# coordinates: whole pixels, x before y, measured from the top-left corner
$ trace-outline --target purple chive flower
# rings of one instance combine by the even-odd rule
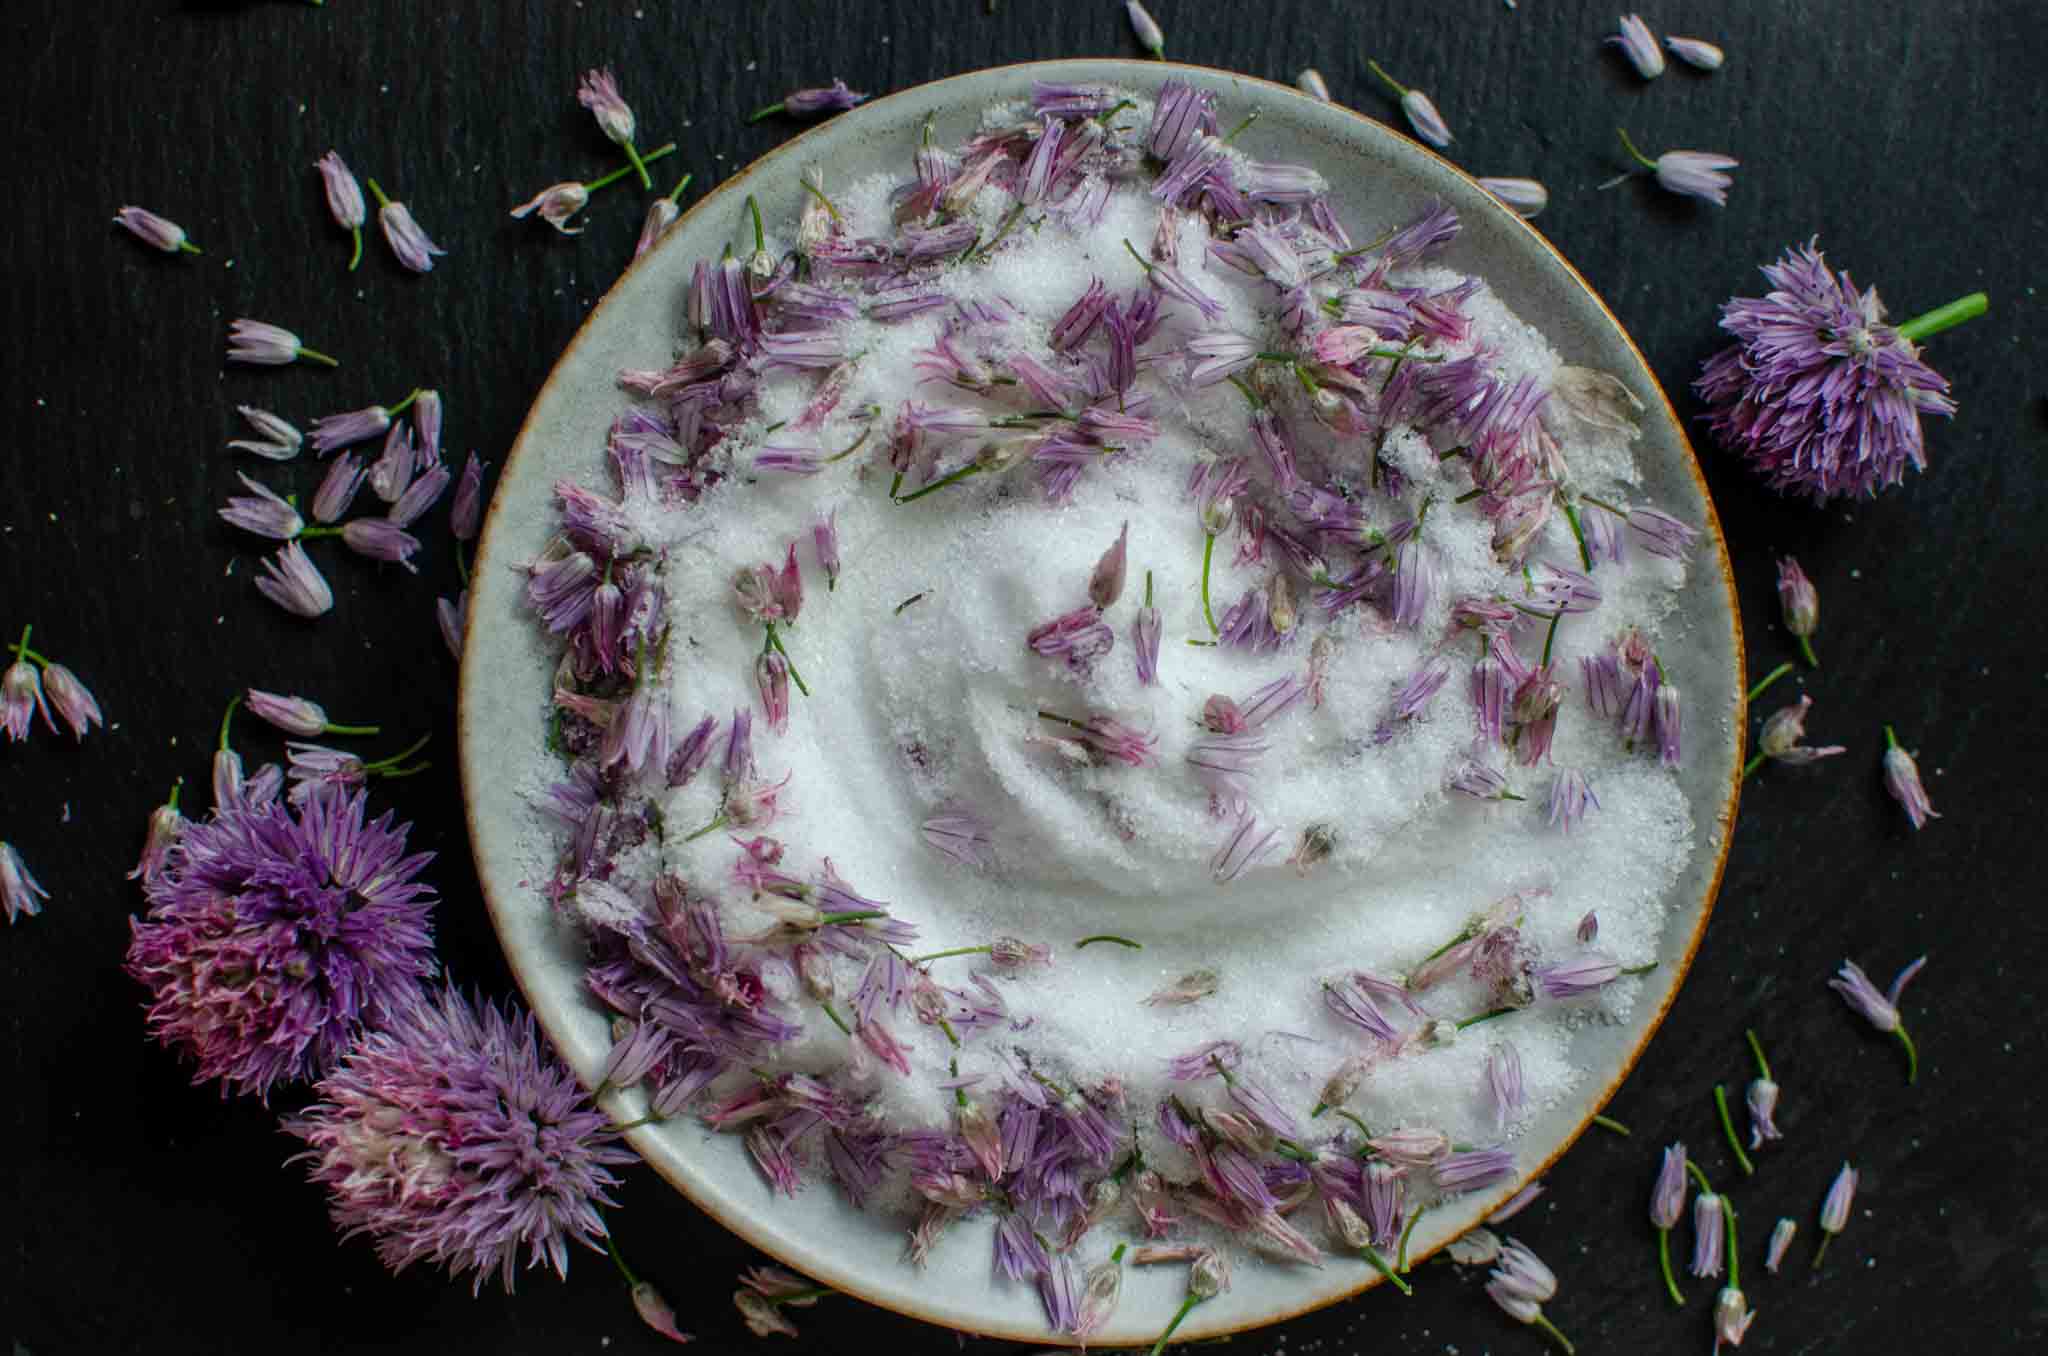
[[[1682,1143],[1675,1143],[1664,1150],[1649,1209],[1650,1222],[1660,1231],[1667,1231],[1676,1226],[1682,1217],[1688,1183],[1686,1150]]]
[[[1132,622],[1131,639],[1138,679],[1142,685],[1152,686],[1158,683],[1158,664],[1163,626],[1163,619],[1158,609],[1152,605],[1152,578],[1149,569],[1146,576],[1146,601]]]
[[[1701,39],[1677,36],[1667,36],[1664,40],[1664,47],[1683,61],[1699,70],[1708,71],[1718,70],[1724,63],[1726,55],[1719,46]]]
[[[1767,1077],[1761,1077],[1749,1083],[1745,1099],[1751,1122],[1751,1150],[1759,1149],[1764,1141],[1783,1138],[1773,1120],[1780,1092],[1779,1085]]]
[[[1761,269],[1773,289],[1764,298],[1733,298],[1722,307],[1721,326],[1736,342],[1707,361],[1693,387],[1709,407],[1711,428],[1724,447],[1741,455],[1779,491],[1801,491],[1821,503],[1837,496],[1866,496],[1900,482],[1907,467],[1925,469],[1921,414],[1953,415],[1956,407],[1945,380],[1923,361],[1916,341],[1985,312],[1988,302],[1978,292],[1896,327],[1888,324],[1875,288],[1859,293],[1846,273],[1831,273],[1812,239]]]
[[[1492,1148],[1452,1152],[1438,1159],[1432,1167],[1433,1179],[1439,1189],[1447,1193],[1455,1193],[1478,1190],[1502,1181],[1514,1173],[1515,1161],[1513,1151],[1503,1148]]]
[[[183,228],[167,219],[140,207],[124,205],[112,220],[142,241],[163,252],[201,254],[201,250],[190,242]]]
[[[451,990],[418,998],[366,1032],[340,1065],[317,1085],[318,1102],[283,1127],[305,1143],[309,1178],[326,1187],[336,1228],[373,1237],[380,1260],[395,1272],[421,1260],[457,1275],[472,1271],[474,1292],[493,1274],[511,1292],[522,1249],[529,1266],[545,1263],[565,1277],[570,1242],[597,1250],[606,1230],[598,1207],[614,1204],[607,1192],[619,1181],[610,1169],[634,1161],[605,1114],[591,1106],[571,1070],[546,1052],[531,1014],[511,1014]]]
[[[461,662],[468,596],[468,589],[463,589],[454,599],[440,598],[436,600],[436,615],[438,628],[444,640],[444,644],[453,658]]]
[[[380,405],[375,405],[362,409],[318,418],[314,421],[311,439],[315,453],[321,454],[386,435],[392,426],[392,411]]]
[[[807,117],[822,113],[848,110],[866,100],[870,96],[851,91],[843,80],[835,78],[831,86],[801,89],[786,95],[782,101],[758,109],[746,121],[753,124],[779,112],[796,117]]]
[[[1125,8],[1128,20],[1138,44],[1154,58],[1164,60],[1165,37],[1161,27],[1140,0],[1126,0]]]
[[[1440,652],[1430,656],[1408,679],[1396,695],[1392,713],[1396,719],[1411,720],[1424,715],[1436,694],[1448,680],[1451,667],[1450,657]]]
[[[375,179],[366,181],[379,204],[379,224],[390,248],[403,266],[416,273],[432,272],[434,257],[447,254],[427,236],[404,203],[391,200],[383,191]]]
[[[1430,145],[1440,149],[1450,146],[1453,136],[1437,108],[1427,94],[1400,84],[1375,62],[1369,60],[1368,66],[1395,94],[1408,121],[1418,136]]]
[[[1695,1200],[1693,1218],[1694,1250],[1689,1269],[1694,1277],[1717,1277],[1722,1273],[1725,1248],[1726,1205],[1722,1197],[1710,1191],[1702,1191]]]
[[[6,841],[0,841],[0,909],[4,909],[7,921],[11,925],[22,915],[37,915],[41,910],[41,901],[50,897],[33,876],[16,849]]]
[[[832,512],[816,520],[813,525],[813,539],[819,566],[827,581],[828,592],[835,589],[841,566],[836,525],[836,508]]]
[[[1915,758],[1899,744],[1892,727],[1885,725],[1887,748],[1883,758],[1884,783],[1889,794],[1899,802],[1916,830],[1924,826],[1927,819],[1942,817],[1934,809],[1922,783]]]
[[[46,661],[41,676],[47,702],[46,713],[50,707],[71,728],[76,739],[81,740],[93,724],[104,724],[104,717],[96,700],[88,688],[64,665]]]
[[[1625,523],[1641,547],[1652,554],[1679,561],[1685,560],[1699,531],[1678,519],[1655,508],[1640,507],[1628,510]]]
[[[1811,638],[1817,629],[1819,604],[1817,590],[1796,560],[1789,556],[1779,561],[1777,586],[1786,630],[1799,641],[1802,653],[1811,667],[1818,667],[1818,662],[1811,645]]]
[[[349,549],[369,558],[402,565],[409,573],[417,573],[417,568],[411,564],[411,557],[419,550],[420,541],[389,520],[357,518],[343,525],[340,535]]]
[[[1543,1315],[1541,1305],[1556,1296],[1555,1274],[1532,1253],[1512,1239],[1502,1248],[1498,1265],[1489,1275],[1486,1292],[1504,1312],[1519,1322],[1538,1326],[1556,1340],[1567,1353],[1573,1350],[1571,1342]]]
[[[1589,953],[1569,961],[1536,968],[1530,973],[1537,990],[1543,997],[1561,1001],[1596,992],[1619,977],[1622,971],[1617,961],[1596,952]]]
[[[1525,1091],[1521,1059],[1513,1043],[1500,1042],[1489,1049],[1486,1070],[1486,1083],[1490,1100],[1494,1110],[1496,1134],[1504,1134],[1510,1119],[1525,1106]]]
[[[366,206],[361,188],[352,172],[336,151],[330,150],[314,165],[321,175],[327,203],[331,214],[337,225],[352,234],[353,251],[348,271],[354,271],[361,259],[361,229],[366,219]]]
[[[1817,1269],[1829,1244],[1845,1227],[1858,1183],[1858,1174],[1846,1161],[1828,1190],[1821,1209],[1819,1224],[1824,1236],[1814,1258],[1813,1266]]]
[[[1664,680],[1657,688],[1653,701],[1655,733],[1662,765],[1667,768],[1679,766],[1682,758],[1682,708],[1679,688],[1673,683]]]
[[[1770,1235],[1765,1263],[1767,1271],[1774,1275],[1778,1273],[1784,1257],[1797,1232],[1796,1222],[1789,1218],[1780,1218]]]
[[[431,888],[415,880],[433,854],[404,855],[409,826],[393,827],[390,814],[367,822],[366,797],[359,792],[312,795],[295,807],[272,800],[259,806],[235,807],[188,826],[160,872],[143,878],[149,916],[132,922],[125,968],[150,991],[149,1027],[161,1042],[195,1059],[197,1081],[221,1080],[224,1090],[267,1095],[273,1086],[333,1070],[359,1028],[386,1029],[420,1001],[420,981],[435,970],[428,920],[435,899]],[[253,973],[261,983],[229,981]]]
[[[1854,961],[1845,961],[1835,978],[1829,980],[1827,985],[1840,993],[1851,1008],[1879,1031],[1897,1035],[1909,1058],[1909,1084],[1917,1079],[1917,1050],[1903,1024],[1897,1004],[1901,992],[1927,963],[1924,955],[1905,967],[1894,979],[1888,991],[1880,993]]]
[[[1341,981],[1325,982],[1323,986],[1323,998],[1326,1007],[1336,1016],[1388,1046],[1397,1045],[1400,1039],[1400,1032],[1387,1017],[1376,1000],[1374,990],[1359,982],[1365,976],[1351,976]]]
[[[1257,765],[1271,745],[1251,733],[1211,736],[1190,744],[1186,758],[1199,784],[1209,793],[1218,809],[1227,814],[1239,815],[1244,812]]]
[[[1629,155],[1639,166],[1652,172],[1661,188],[1673,193],[1697,198],[1725,207],[1727,190],[1734,181],[1723,171],[1739,167],[1740,161],[1719,153],[1672,149],[1653,159],[1642,153],[1635,145],[1625,129],[1620,129],[1620,137]],[[1628,177],[1628,172],[1602,186],[1608,187]]]
[[[251,713],[285,733],[312,738],[328,733],[353,734],[375,734],[378,728],[372,726],[342,726],[331,723],[321,705],[305,698],[278,694],[252,688],[247,691],[246,706]]]
[[[263,563],[264,577],[255,580],[258,591],[285,610],[306,618],[318,617],[333,608],[333,595],[326,581],[297,542],[292,541]]]
[[[1509,177],[1483,177],[1478,180],[1480,185],[1518,215],[1526,219],[1535,217],[1547,207],[1549,199],[1547,188],[1540,182],[1532,179]]]
[[[1126,577],[1128,526],[1127,520],[1122,527],[1118,539],[1101,556],[1091,574],[1088,586],[1089,599],[1098,610],[1105,610],[1114,605],[1121,595]]]
[[[323,524],[332,524],[345,515],[364,482],[367,472],[352,453],[343,453],[334,460],[313,497],[310,508],[315,520]]]
[[[230,440],[228,447],[278,461],[289,460],[297,455],[303,445],[303,436],[296,427],[276,414],[254,407],[243,405],[237,407],[239,413],[261,437],[254,439]]]
[[[1447,784],[1450,789],[1468,797],[1479,800],[1496,801],[1522,798],[1510,794],[1505,776],[1499,771],[1475,759],[1468,759],[1452,774]]]
[[[570,224],[574,217],[588,205],[590,195],[586,185],[577,181],[567,181],[548,186],[520,205],[510,210],[509,216],[522,220],[536,213],[548,224],[562,234],[573,235],[581,233],[583,226]]]
[[[411,478],[415,457],[410,429],[405,423],[397,423],[389,430],[380,456],[371,464],[366,482],[376,496],[392,504],[403,494]]]
[[[325,354],[305,347],[294,333],[269,323],[242,318],[230,323],[227,360],[255,365],[285,365],[304,357],[331,366],[338,366],[338,361]]]
[[[481,488],[482,464],[476,453],[471,452],[458,481],[450,512],[450,533],[459,541],[473,540],[479,531],[481,510]]]
[[[790,669],[787,661],[780,652],[770,651],[756,658],[755,681],[770,728],[778,734],[786,732],[789,716],[789,685]]]
[[[1792,766],[1801,766],[1823,758],[1842,754],[1847,751],[1845,746],[1807,746],[1800,742],[1804,737],[1806,716],[1813,702],[1810,696],[1803,694],[1798,702],[1780,709],[1766,720],[1759,738],[1757,760],[1766,758]]]
[[[1114,632],[1101,618],[1099,610],[1092,606],[1084,606],[1044,622],[1027,633],[1026,644],[1036,653],[1047,658],[1062,658],[1073,669],[1084,671],[1098,658],[1107,653],[1114,646]]]
[[[1268,855],[1276,848],[1281,833],[1276,827],[1260,834],[1256,815],[1247,812],[1238,821],[1232,832],[1212,857],[1210,866],[1212,877],[1218,885],[1226,885],[1238,878],[1249,866]]]
[[[1619,32],[1606,38],[1606,45],[1618,47],[1639,76],[1646,81],[1654,79],[1664,73],[1666,65],[1664,56],[1650,27],[1638,14],[1630,13],[1620,17]]]
[[[0,677],[0,727],[16,742],[26,739],[35,714],[40,711],[48,728],[54,733],[56,729],[47,705],[42,678],[26,653],[29,631],[25,628],[22,640],[12,648],[16,653],[16,659]]]
[[[231,497],[218,514],[223,520],[252,533],[284,541],[294,540],[304,528],[304,521],[291,504],[248,476],[239,474],[238,478],[254,495]]]

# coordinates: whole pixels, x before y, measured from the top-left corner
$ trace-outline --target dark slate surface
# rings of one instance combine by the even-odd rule
[[[580,1254],[567,1283],[530,1275],[515,1297],[381,1270],[364,1242],[337,1244],[274,1123],[278,1107],[223,1101],[142,1040],[138,991],[119,971],[143,818],[177,776],[202,787],[218,711],[239,684],[307,692],[400,738],[432,730],[434,771],[385,792],[439,862],[441,953],[462,981],[505,993],[510,984],[474,893],[452,764],[452,673],[431,614],[456,569],[436,530],[417,578],[323,552],[340,604],[315,627],[279,615],[250,589],[258,551],[214,518],[239,463],[221,451],[242,400],[306,418],[436,385],[447,395],[451,448],[500,458],[552,360],[629,252],[643,205],[627,190],[604,197],[576,241],[508,221],[503,211],[546,181],[605,168],[609,151],[570,96],[581,68],[614,64],[653,144],[673,134],[703,190],[791,130],[740,125],[746,110],[835,73],[877,91],[1004,61],[1135,52],[1118,4],[875,0],[709,6],[640,1],[260,4],[15,0],[0,16],[10,342],[0,386],[13,444],[0,458],[0,631],[34,620],[38,641],[92,683],[117,727],[76,746],[47,737],[0,750],[0,827],[56,896],[44,915],[0,934],[5,1070],[0,1328],[27,1352],[656,1351],[603,1258]],[[1682,1136],[1733,1194],[1744,1220],[1756,1351],[2019,1350],[2048,1327],[2048,1216],[2039,1202],[2043,685],[2038,592],[2044,495],[2039,243],[2044,226],[2040,6],[2024,0],[1661,5],[1652,24],[1721,40],[1731,64],[1710,78],[1677,69],[1646,89],[1598,44],[1613,10],[1564,0],[1158,4],[1177,57],[1284,80],[1313,61],[1343,100],[1394,117],[1364,73],[1367,54],[1437,95],[1472,172],[1537,175],[1555,194],[1542,224],[1628,324],[1683,413],[1722,298],[1758,287],[1754,266],[1810,233],[1905,315],[1983,287],[1993,315],[1931,346],[1963,409],[1931,430],[1932,471],[1875,502],[1821,511],[1776,499],[1711,451],[1706,466],[1732,545],[1756,673],[1791,653],[1774,620],[1773,557],[1796,552],[1825,599],[1813,732],[1854,752],[1804,775],[1766,774],[1746,794],[1716,919],[1668,1023],[1610,1108],[1636,1135],[1587,1139],[1549,1175],[1550,1196],[1513,1226],[1563,1277],[1551,1315],[1587,1352],[1707,1349],[1709,1287],[1678,1314],[1659,1296],[1642,1204],[1659,1142]],[[1409,1302],[1387,1293],[1237,1340],[1243,1350],[1280,1353],[1536,1351],[1540,1340],[1492,1310],[1474,1277],[1432,1264]],[[618,1237],[713,1351],[747,1341],[726,1298],[747,1252],[643,1169],[614,1216]],[[407,199],[451,255],[431,278],[405,276],[378,246],[352,278],[309,165],[331,145]],[[1742,1027],[1765,1032],[1785,1089],[1785,1142],[1738,1182],[1711,1121],[1710,1087],[1747,1079]],[[1601,194],[1622,122],[1648,147],[1722,148],[1745,161],[1726,211],[1663,197],[1642,181]],[[1907,1007],[1926,1056],[1921,1084],[1821,986],[1845,954],[1882,977],[1923,951],[1933,956]],[[1844,1157],[1865,1174],[1853,1222],[1821,1272],[1764,1276],[1755,1250],[1779,1213],[1804,1226]],[[849,1300],[807,1312],[801,1349],[952,1352],[952,1336]],[[346,361],[340,372],[221,370],[225,323],[243,313],[283,322]],[[1879,787],[1880,722],[1917,744],[1941,819],[1915,836]],[[130,200],[182,220],[209,252],[200,260],[158,258],[105,224]],[[238,467],[309,493],[311,462]]]

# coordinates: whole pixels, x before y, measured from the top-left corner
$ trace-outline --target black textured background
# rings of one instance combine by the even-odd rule
[[[282,468],[224,453],[239,401],[309,418],[435,385],[446,395],[450,451],[500,459],[554,357],[629,254],[644,202],[629,188],[602,194],[577,240],[504,215],[541,184],[603,170],[611,151],[571,96],[581,69],[613,64],[650,144],[683,142],[658,179],[693,169],[701,192],[792,130],[740,124],[751,108],[835,73],[872,92],[1024,58],[1137,53],[1118,4],[959,0],[667,5],[654,0],[333,0],[329,5],[13,0],[0,16],[7,355],[0,369],[0,632],[21,627],[94,686],[115,727],[87,739],[0,747],[0,828],[55,895],[44,915],[0,932],[1,1333],[29,1352],[657,1351],[604,1258],[578,1254],[567,1284],[529,1272],[512,1298],[420,1273],[386,1276],[363,1241],[337,1244],[269,1109],[189,1085],[177,1061],[143,1041],[139,990],[119,972],[144,817],[181,775],[203,806],[208,750],[223,701],[245,684],[314,695],[340,718],[382,721],[384,750],[431,730],[433,772],[382,791],[439,859],[441,955],[463,982],[510,992],[470,871],[452,762],[453,676],[431,610],[456,573],[437,512],[418,578],[320,549],[339,605],[316,625],[298,624],[254,595],[255,544],[214,517],[238,470],[308,493],[321,472],[311,457]],[[1904,316],[1982,287],[1992,315],[1930,344],[1963,408],[1930,428],[1932,470],[1874,502],[1821,511],[1776,499],[1702,445],[1733,552],[1755,673],[1791,654],[1776,624],[1773,557],[1796,552],[1824,599],[1813,734],[1854,751],[1802,774],[1767,773],[1747,789],[1715,921],[1670,1019],[1610,1109],[1635,1136],[1591,1135],[1549,1175],[1550,1195],[1512,1228],[1557,1267],[1563,1290],[1548,1311],[1586,1352],[1708,1349],[1708,1285],[1678,1314],[1660,1297],[1643,1203],[1658,1143],[1684,1137],[1742,1213],[1755,1351],[2019,1351],[2048,1331],[2048,1214],[2041,1188],[2044,686],[2039,539],[2048,505],[2040,314],[2044,101],[2038,66],[2048,15],[2036,0],[1650,5],[1653,27],[1720,40],[1729,66],[1640,84],[1600,42],[1614,10],[1561,0],[1159,2],[1173,56],[1286,81],[1313,62],[1343,102],[1397,120],[1364,71],[1368,54],[1437,97],[1471,172],[1539,176],[1554,196],[1541,223],[1629,326],[1684,414],[1724,296],[1759,290],[1755,266],[1811,234]],[[1410,1301],[1386,1292],[1235,1341],[1255,1353],[1534,1352],[1541,1341],[1492,1310],[1473,1276],[1430,1264]],[[713,1351],[748,1341],[727,1298],[746,1251],[646,1170],[633,1171],[613,1223],[624,1247]],[[377,241],[352,277],[310,165],[330,145],[404,198],[450,254],[431,277],[404,275]],[[1738,1182],[1711,1119],[1710,1087],[1747,1080],[1742,1027],[1764,1032],[1785,1088],[1784,1141]],[[1923,950],[1933,959],[1905,1005],[1925,1055],[1919,1087],[1904,1087],[1896,1049],[1858,1024],[1822,984],[1845,954],[1884,979]],[[1648,148],[1724,149],[1744,161],[1726,210],[1666,197],[1642,181],[1595,193],[1617,164],[1618,122]],[[954,1337],[847,1299],[801,1313],[803,1350],[954,1351]],[[344,360],[342,369],[222,370],[224,327],[239,314],[279,321]],[[1916,836],[1880,789],[1882,721],[1916,745],[1941,819]],[[1804,1265],[1818,1199],[1844,1157],[1864,1172],[1853,1223],[1817,1276]],[[207,255],[161,258],[106,224],[129,201],[184,222]],[[1763,1234],[1780,1213],[1803,1223],[1794,1267],[1772,1279],[1758,1265]],[[238,740],[253,759],[279,750],[247,720]]]

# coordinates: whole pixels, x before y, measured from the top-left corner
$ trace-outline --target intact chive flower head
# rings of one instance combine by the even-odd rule
[[[325,354],[305,347],[294,333],[273,324],[243,318],[231,322],[226,360],[254,365],[282,365],[291,363],[303,356],[330,366],[338,366],[334,359]]]
[[[17,850],[9,843],[0,840],[0,909],[4,909],[7,921],[11,925],[22,915],[37,915],[41,910],[41,901],[50,897],[31,873]]]
[[[1819,1223],[1823,1236],[1812,1265],[1818,1268],[1829,1244],[1846,1226],[1858,1181],[1858,1174],[1846,1161],[1828,1190],[1821,1208]]]
[[[1902,807],[1915,830],[1922,828],[1927,819],[1942,817],[1934,809],[1922,783],[1916,761],[1898,742],[1892,727],[1885,727],[1887,747],[1883,760],[1883,773],[1886,790]]]
[[[48,705],[72,730],[76,739],[81,740],[93,724],[104,724],[104,717],[96,700],[88,688],[64,665],[46,661],[41,675]]]
[[[273,413],[253,406],[239,405],[238,411],[259,437],[254,439],[233,439],[227,444],[229,448],[248,452],[271,460],[282,461],[296,457],[303,444],[303,435],[293,424]]]
[[[1699,70],[1710,71],[1719,69],[1725,63],[1725,54],[1719,46],[1701,39],[1678,36],[1667,36],[1664,40],[1664,47],[1681,60]]]
[[[1453,136],[1437,107],[1426,93],[1400,84],[1373,60],[1367,65],[1397,97],[1403,112],[1417,136],[1432,146],[1442,149],[1452,144]]]
[[[433,854],[405,854],[408,826],[394,827],[390,813],[369,821],[364,793],[312,795],[295,807],[273,800],[255,807],[236,807],[185,827],[177,849],[154,875],[144,873],[148,918],[133,921],[125,968],[150,991],[150,1034],[196,1063],[195,1082],[220,1080],[224,1091],[267,1095],[273,1087],[334,1069],[361,1027],[385,1028],[420,1000],[420,982],[436,968],[428,922],[435,899],[431,888],[416,879]]]
[[[1618,47],[1639,76],[1646,81],[1660,76],[1666,69],[1665,58],[1650,27],[1638,14],[1631,13],[1620,17],[1619,32],[1604,39],[1607,45]]]
[[[1718,1277],[1722,1271],[1725,1251],[1726,1207],[1722,1197],[1710,1191],[1702,1191],[1695,1200],[1693,1217],[1694,1251],[1689,1270],[1694,1277]]]
[[[1140,46],[1154,58],[1164,60],[1165,35],[1161,27],[1140,0],[1126,0],[1125,9],[1133,33]]]
[[[1874,288],[1858,293],[1847,273],[1833,273],[1811,239],[1761,270],[1773,289],[1763,298],[1732,297],[1722,308],[1721,326],[1736,342],[1708,360],[1693,386],[1709,408],[1709,422],[1721,445],[1745,458],[1776,490],[1807,494],[1818,504],[1836,497],[1868,496],[1902,480],[1906,468],[1926,469],[1922,414],[1949,416],[1957,409],[1944,379],[1923,361],[1917,341],[1981,314],[1989,307],[1984,294],[1977,292],[1895,327],[1885,322],[1886,311]]]
[[[524,203],[510,211],[510,217],[522,220],[537,212],[543,220],[562,234],[571,235],[580,234],[582,225],[571,225],[571,219],[589,203],[589,192],[585,185],[576,181],[566,181],[549,186]]]
[[[1535,217],[1547,207],[1549,198],[1547,187],[1534,179],[1511,177],[1483,177],[1478,180],[1480,185],[1518,215],[1526,219]]]
[[[1902,990],[1924,967],[1927,959],[1924,955],[1905,967],[1894,979],[1888,991],[1880,993],[1857,964],[1845,960],[1836,978],[1828,980],[1829,986],[1839,992],[1850,1008],[1880,1032],[1897,1035],[1907,1053],[1909,1064],[1908,1083],[1917,1081],[1917,1051],[1903,1023],[1897,1004]]]
[[[1778,1273],[1783,1260],[1797,1232],[1796,1222],[1789,1218],[1780,1218],[1770,1235],[1765,1265],[1767,1270],[1774,1275]]]
[[[333,595],[327,582],[297,542],[288,543],[274,556],[263,561],[264,577],[255,580],[258,591],[285,610],[306,618],[318,617],[333,608]]]
[[[367,1032],[315,1090],[320,1100],[283,1127],[306,1144],[309,1178],[328,1189],[332,1221],[344,1234],[368,1233],[383,1264],[397,1272],[418,1261],[473,1274],[473,1292],[494,1276],[511,1292],[522,1250],[528,1267],[545,1263],[564,1277],[571,1242],[595,1249],[606,1231],[598,1207],[613,1204],[607,1192],[618,1183],[611,1169],[634,1160],[605,1115],[591,1106],[572,1072],[545,1051],[531,1015],[508,1015],[493,1004],[475,1004],[452,989],[416,1000]]]
[[[166,253],[201,253],[198,247],[192,244],[181,226],[145,209],[133,205],[120,208],[113,221],[147,244]]]
[[[390,200],[374,178],[367,183],[379,203],[379,226],[394,255],[405,268],[416,273],[430,273],[434,267],[434,258],[447,253],[429,238],[403,202]]]
[[[1758,743],[1759,756],[1792,766],[1801,766],[1827,757],[1840,755],[1847,751],[1845,746],[1810,746],[1802,744],[1807,714],[1813,702],[1810,696],[1803,694],[1798,702],[1780,709],[1765,721]]]

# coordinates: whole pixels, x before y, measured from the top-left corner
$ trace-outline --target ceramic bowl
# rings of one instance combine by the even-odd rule
[[[1743,730],[1742,645],[1724,542],[1691,448],[1652,373],[1620,324],[1561,254],[1459,170],[1382,123],[1267,82],[1197,67],[1101,60],[1033,63],[962,75],[875,100],[792,139],[710,193],[614,285],[568,347],[537,397],[501,476],[474,570],[460,697],[461,762],[473,849],[493,920],[524,994],[563,1057],[595,1087],[610,1043],[607,1018],[583,991],[578,941],[554,922],[536,887],[548,865],[536,860],[532,812],[520,789],[545,760],[542,717],[554,658],[524,602],[520,563],[537,556],[556,523],[550,489],[558,476],[597,479],[609,424],[623,403],[613,375],[620,367],[661,367],[674,349],[691,263],[720,253],[750,192],[776,217],[795,215],[800,166],[823,162],[838,183],[884,168],[900,173],[927,117],[944,145],[964,139],[989,104],[1026,96],[1034,79],[1118,84],[1150,91],[1171,75],[1215,92],[1226,126],[1256,107],[1262,116],[1239,144],[1258,159],[1308,162],[1330,179],[1337,213],[1364,239],[1439,196],[1457,210],[1464,228],[1443,262],[1480,275],[1570,362],[1615,373],[1651,401],[1636,450],[1644,498],[1705,529],[1668,629],[1679,634],[1663,653],[1688,700],[1687,761],[1679,777],[1696,827],[1692,855],[1680,873],[1656,971],[1628,1021],[1584,1026],[1575,1037],[1574,1063],[1597,1074],[1532,1122],[1518,1142],[1525,1177],[1428,1212],[1415,1232],[1411,1261],[1466,1231],[1565,1150],[1613,1092],[1647,1043],[1684,978],[1716,895],[1736,802]],[[1026,1341],[1048,1341],[1036,1291],[992,1277],[986,1242],[940,1250],[923,1272],[902,1261],[902,1220],[855,1212],[828,1188],[772,1201],[737,1140],[684,1120],[631,1130],[633,1147],[697,1205],[765,1253],[835,1289],[951,1328]],[[1193,1340],[1272,1322],[1356,1294],[1377,1278],[1367,1267],[1240,1265],[1232,1290],[1196,1309],[1177,1337]],[[1096,1345],[1150,1343],[1183,1296],[1183,1268],[1127,1270],[1123,1304]]]

